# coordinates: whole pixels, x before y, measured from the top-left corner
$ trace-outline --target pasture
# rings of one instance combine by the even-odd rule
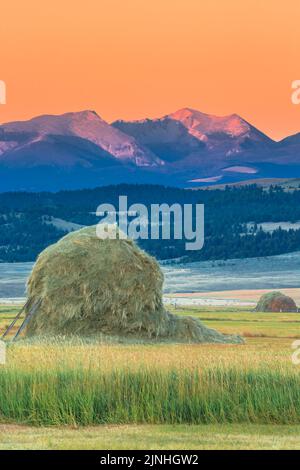
[[[72,448],[77,440],[85,448],[130,448],[145,445],[149,448],[230,448],[230,436],[236,435],[239,448],[300,448],[299,428],[300,420],[300,367],[292,363],[292,344],[300,335],[300,313],[255,313],[247,309],[198,307],[172,309],[175,314],[197,316],[208,326],[224,333],[244,335],[246,345],[228,345],[120,342],[114,338],[105,338],[99,335],[91,338],[65,337],[47,337],[28,340],[8,341],[6,366],[0,366],[0,448],[18,447],[22,434],[28,429],[25,448],[33,448],[39,444],[43,448]],[[20,308],[3,306],[0,309],[0,327],[3,332]],[[143,436],[139,444],[132,438],[140,430]],[[11,435],[11,442],[7,442],[6,431]],[[18,329],[17,323],[12,334]],[[57,431],[51,432],[53,425]],[[117,429],[122,433],[122,440]]]

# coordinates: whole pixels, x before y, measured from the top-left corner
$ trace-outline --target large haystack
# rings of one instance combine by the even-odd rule
[[[278,291],[275,291],[262,295],[256,307],[255,311],[266,312],[297,312],[298,310],[296,305],[294,301],[291,297],[285,295]]]
[[[162,298],[163,275],[156,260],[142,251],[131,240],[117,239],[98,239],[95,227],[88,227],[63,237],[60,241],[44,250],[38,258],[28,283],[28,302],[25,309],[28,321],[25,331],[25,336],[52,334],[74,334],[87,335],[101,333],[109,336],[138,338],[165,339],[190,342],[241,343],[241,338],[234,336],[226,336],[207,328],[197,319],[190,317],[180,317],[170,314],[164,309]]]

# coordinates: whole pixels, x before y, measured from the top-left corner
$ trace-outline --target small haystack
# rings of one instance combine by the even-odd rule
[[[25,329],[25,336],[52,334],[67,334],[94,335],[98,333],[108,336],[143,339],[163,339],[186,342],[237,343],[243,342],[241,338],[236,336],[225,336],[211,329],[206,328],[199,320],[191,317],[178,317],[167,312],[163,305],[162,297],[163,275],[156,260],[138,248],[133,241],[121,239],[98,239],[95,226],[72,232],[41,253],[34,267],[28,283],[28,301],[25,308],[28,322]]]
[[[294,301],[291,297],[285,295],[278,291],[275,291],[262,295],[254,311],[265,312],[297,312],[298,310],[296,305]]]

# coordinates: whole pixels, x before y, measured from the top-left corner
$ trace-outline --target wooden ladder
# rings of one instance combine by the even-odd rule
[[[29,321],[36,312],[38,309],[41,303],[41,299],[38,299],[33,305],[29,311],[29,312],[25,318],[19,329],[16,334],[12,340],[13,341],[18,337],[28,323]]]

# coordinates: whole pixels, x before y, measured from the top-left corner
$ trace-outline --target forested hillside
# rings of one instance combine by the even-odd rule
[[[300,222],[300,191],[286,192],[279,187],[272,187],[267,191],[254,185],[240,188],[229,187],[224,190],[209,190],[197,191],[146,185],[121,185],[97,188],[92,190],[64,191],[56,193],[0,193],[0,262],[33,261],[44,248],[57,240],[70,230],[78,228],[82,225],[96,224],[100,219],[94,214],[100,203],[112,203],[117,209],[119,195],[128,195],[128,204],[142,203],[148,206],[155,203],[181,204],[200,203],[205,204],[205,245],[201,251],[185,251],[185,240],[144,240],[139,243],[145,250],[160,259],[177,258],[185,256],[187,260],[240,258],[272,255],[300,250],[300,231],[296,223],[294,229],[284,230],[279,226],[272,231],[265,232],[258,224],[268,222]]]

